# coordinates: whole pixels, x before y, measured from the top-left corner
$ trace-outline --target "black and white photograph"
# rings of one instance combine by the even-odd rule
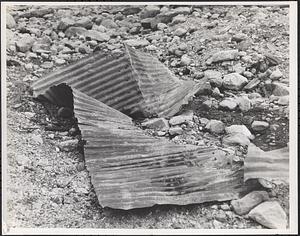
[[[42,234],[111,235],[126,234],[156,235],[195,234],[298,234],[297,141],[298,137],[297,16],[297,1],[217,2],[25,2],[1,2],[1,52],[2,190],[2,235],[19,234],[25,235]]]

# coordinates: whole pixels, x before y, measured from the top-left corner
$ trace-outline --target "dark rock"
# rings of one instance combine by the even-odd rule
[[[22,14],[21,13],[19,17],[22,18],[24,17],[25,18],[37,17],[38,18],[42,17],[46,15],[54,13],[54,9],[47,7],[48,8],[44,8],[32,10],[28,12],[26,12]]]
[[[137,6],[129,6],[131,7],[127,7],[122,10],[123,15],[131,15],[139,13],[141,11],[141,7]]]
[[[239,33],[232,36],[232,41],[240,42],[247,39],[247,35],[243,33]]]
[[[58,112],[58,116],[64,118],[71,118],[73,116],[73,112],[72,109],[71,109],[67,107],[62,107],[60,108],[59,108]]]
[[[58,30],[64,31],[75,24],[75,21],[73,19],[67,18],[62,18],[57,27]]]
[[[73,26],[86,28],[87,29],[91,29],[93,25],[92,21],[87,17],[82,17],[81,19],[75,22]]]
[[[78,27],[72,26],[68,28],[65,32],[65,36],[70,37],[68,38],[81,35],[85,35],[87,31],[85,28],[81,27]]]
[[[196,96],[203,95],[210,95],[212,92],[212,88],[209,82],[207,82],[203,83],[203,84],[195,94]]]

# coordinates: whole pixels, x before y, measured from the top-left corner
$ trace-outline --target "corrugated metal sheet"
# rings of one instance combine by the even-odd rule
[[[74,89],[74,113],[77,118],[82,135],[87,142],[85,146],[85,159],[87,168],[91,176],[91,180],[101,205],[113,208],[126,209],[148,207],[157,204],[178,204],[182,205],[200,202],[229,200],[237,197],[243,188],[243,174],[242,167],[228,165],[228,159],[224,156],[219,156],[214,148],[175,144],[162,138],[154,138],[133,125],[130,118],[122,113]]]
[[[275,180],[283,180],[287,182],[289,181],[289,152],[288,147],[271,151],[265,152],[259,148],[254,145],[250,145],[248,149],[247,157],[245,158],[244,167],[244,175],[245,181],[249,179],[255,179],[262,178],[270,181]]]
[[[95,54],[81,60],[51,73],[32,85],[33,91],[35,96],[42,94],[48,99],[53,102],[60,100],[55,98],[56,94],[50,87],[64,83],[86,94],[95,99],[130,116],[142,116],[146,117],[153,116],[171,116],[178,112],[181,106],[186,103],[190,97],[194,95],[202,84],[191,81],[183,81],[178,79],[160,62],[155,58],[145,53],[139,52],[127,46],[126,45],[124,55],[116,56],[112,56],[101,53]],[[63,104],[62,105],[67,106],[70,104]]]

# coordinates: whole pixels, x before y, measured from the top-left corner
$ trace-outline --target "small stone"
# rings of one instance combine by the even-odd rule
[[[183,133],[183,129],[179,126],[173,126],[175,127],[171,127],[169,130],[169,134],[172,135],[179,135]]]
[[[256,78],[252,80],[243,88],[246,92],[247,90],[252,90],[257,87],[260,83],[261,82],[260,79]]]
[[[149,41],[148,41],[145,39],[131,39],[123,41],[130,46],[135,47],[141,47],[149,45]]]
[[[231,209],[229,205],[227,204],[223,204],[219,207],[224,211],[230,211]]]
[[[68,28],[65,32],[65,36],[69,37],[69,38],[78,36],[83,35],[85,35],[87,31],[84,27],[78,27],[72,26]]]
[[[244,71],[243,74],[246,78],[250,79],[253,78],[253,74],[249,71]]]
[[[247,85],[248,79],[243,76],[237,73],[232,73],[224,76],[223,83],[223,87],[229,89],[235,90],[239,90],[243,88],[246,83]]]
[[[186,17],[183,15],[178,15],[174,17],[172,21],[172,24],[176,24],[183,23],[186,21]]]
[[[188,49],[188,45],[185,43],[180,43],[178,47],[179,50],[186,51]]]
[[[111,28],[115,29],[119,27],[112,19],[103,19],[101,23],[101,25],[108,29],[113,29]]]
[[[42,144],[43,144],[43,140],[41,135],[39,135],[33,134],[32,136],[32,140],[37,143]]]
[[[138,13],[142,10],[141,7],[137,6],[129,6],[127,7],[122,10],[122,14],[127,16],[128,15],[133,15]]]
[[[108,34],[96,31],[97,30],[90,30],[86,31],[84,35],[86,35],[84,36],[93,40],[95,40],[99,42],[107,42],[110,38],[110,36]]]
[[[220,90],[218,89],[220,88],[215,87],[212,91],[212,96],[217,97],[221,97],[225,95],[221,94]]]
[[[232,68],[234,72],[241,74],[243,74],[244,70],[245,72],[245,67],[242,66],[241,63],[237,63],[237,64],[232,67],[234,68]]]
[[[174,31],[174,35],[181,37],[185,35],[187,32],[187,30],[183,28],[178,28]]]
[[[140,13],[140,18],[142,19],[155,17],[156,15],[160,13],[160,7],[158,6],[153,5],[149,5],[145,7]]]
[[[239,215],[243,215],[246,214],[256,206],[262,202],[268,200],[269,198],[269,196],[267,192],[265,191],[254,191],[249,193],[242,198],[237,200],[233,200],[232,199],[231,204],[235,213]]]
[[[200,118],[199,120],[201,125],[207,125],[207,124],[209,121],[209,119],[205,118]]]
[[[184,114],[172,117],[169,121],[169,124],[173,126],[178,125],[189,122],[189,121],[193,121],[193,112],[189,112],[184,113]]]
[[[162,130],[165,131],[169,129],[169,125],[168,121],[164,118],[155,118],[151,119],[142,123],[142,127],[145,127],[158,130]]]
[[[22,37],[19,41],[16,42],[16,47],[17,51],[25,53],[25,52],[29,51],[32,47],[35,41],[30,35],[26,34],[26,35]]]
[[[166,135],[166,132],[164,131],[159,131],[158,130],[157,135],[161,137]]]
[[[211,84],[213,86],[217,87],[221,87],[222,85],[223,80],[222,79],[222,73],[218,71],[211,70],[207,70],[205,71],[204,72],[204,77],[208,79],[208,80]]]
[[[206,124],[205,129],[206,129],[213,133],[220,134],[224,132],[225,128],[225,126],[223,122],[218,120],[213,120],[215,119],[211,120]]]
[[[289,96],[288,95],[286,96],[281,96],[278,101],[277,103],[280,105],[289,105]]]
[[[272,80],[279,80],[283,75],[281,71],[277,68],[276,70],[271,73],[270,78]]]
[[[175,16],[181,14],[186,15],[191,13],[191,8],[189,7],[176,7],[173,11]]]
[[[209,208],[216,210],[218,210],[218,205],[213,205]]]
[[[224,100],[219,103],[219,107],[222,109],[227,110],[234,110],[237,106],[237,102],[236,104],[235,100],[231,99],[226,99]]]
[[[169,27],[165,24],[163,23],[158,23],[157,26],[158,31],[159,30],[163,30],[164,29]]]
[[[262,97],[259,93],[253,92],[249,94],[248,93],[248,97],[250,100],[260,98]]]
[[[222,140],[224,144],[230,145],[234,145],[249,146],[250,142],[249,138],[245,135],[241,133],[234,133],[232,134],[226,135]]]
[[[238,50],[234,50],[236,49],[232,50],[227,50],[218,52],[212,55],[212,57],[208,59],[210,63],[215,62],[219,62],[231,60],[235,60],[237,58],[238,54]]]
[[[85,170],[85,163],[83,162],[79,162],[76,167],[77,171],[80,171],[78,172]]]
[[[277,229],[285,229],[287,226],[287,217],[285,212],[277,201],[266,201],[257,206],[249,212],[249,217],[264,226],[268,228]]]
[[[76,139],[71,139],[73,140],[68,140],[64,141],[59,144],[59,148],[64,151],[72,151],[76,149],[78,145],[78,140]]]
[[[269,127],[269,123],[264,121],[253,121],[252,125],[251,123],[251,128],[255,131],[260,132],[258,131],[263,131]]]
[[[62,18],[57,27],[58,30],[64,31],[71,26],[73,26],[75,24],[74,20],[73,20],[69,18]]]
[[[273,82],[275,83],[272,83],[273,90],[272,94],[276,96],[284,96],[289,95],[289,89],[285,84],[277,82]]]
[[[16,25],[16,24],[15,20],[11,14],[7,13],[6,14],[6,28],[11,29],[15,27]]]
[[[225,212],[224,211],[220,211],[215,215],[215,219],[221,222],[226,222],[227,220],[227,216]]]
[[[87,17],[82,17],[81,19],[75,22],[73,26],[82,27],[87,29],[91,29],[93,25],[92,21]]]
[[[250,139],[254,138],[253,137],[253,136],[249,130],[245,125],[232,125],[230,126],[225,128],[226,133],[228,134],[241,133]]]
[[[200,86],[198,90],[195,94],[196,96],[203,95],[210,95],[212,92],[212,88],[209,82],[206,82],[201,85],[203,86]]]
[[[233,41],[240,42],[247,39],[248,36],[246,34],[242,33],[240,33],[233,35],[233,36],[231,40]]]
[[[63,59],[58,58],[58,59],[55,60],[55,64],[60,65],[62,65],[66,63],[67,62]]]
[[[40,65],[40,66],[45,69],[51,69],[53,66],[53,62],[51,61],[47,61],[43,63]]]
[[[236,100],[238,104],[239,108],[242,112],[246,112],[250,110],[251,108],[251,102],[247,96],[240,96],[242,97],[238,97]]]
[[[185,53],[181,58],[181,64],[184,66],[190,65],[191,64],[191,60]]]
[[[214,228],[219,229],[223,228],[222,227],[222,223],[221,222],[217,220],[213,220],[213,224]]]

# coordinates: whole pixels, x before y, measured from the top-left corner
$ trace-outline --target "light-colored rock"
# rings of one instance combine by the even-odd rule
[[[168,28],[168,25],[167,25],[163,23],[158,23],[157,26],[158,31],[159,30],[164,30],[162,29]]]
[[[255,207],[259,204],[269,199],[269,196],[267,192],[265,191],[253,191],[244,196],[243,198],[231,201],[231,204],[235,213],[239,215],[243,215],[248,213],[249,212]]]
[[[7,13],[6,14],[6,28],[11,29],[15,27],[16,25],[15,19],[14,18],[11,14]]]
[[[207,60],[207,63],[210,64],[215,62],[219,62],[231,60],[235,60],[237,58],[238,54],[238,50],[234,49],[232,50],[227,50],[218,52],[212,55],[212,57]]]
[[[252,73],[249,71],[245,71],[243,72],[243,76],[244,76],[249,79],[253,78],[253,73]]]
[[[47,61],[41,64],[42,69],[43,68],[46,69],[51,69],[53,66],[53,62],[51,61]]]
[[[55,64],[60,65],[62,65],[66,63],[67,62],[63,59],[58,58],[58,59],[55,60]]]
[[[201,125],[207,125],[207,124],[209,121],[209,119],[205,118],[200,118],[199,120]]]
[[[191,10],[191,8],[189,7],[178,7],[173,10],[175,16],[181,14],[185,15],[190,14]]]
[[[284,96],[289,95],[289,88],[284,84],[279,82],[276,82],[272,83],[272,85],[273,89],[272,94],[276,96]]]
[[[234,145],[249,146],[250,142],[249,138],[245,135],[241,133],[232,133],[234,134],[230,134],[223,137],[222,142],[225,144],[230,145]]]
[[[101,21],[101,25],[108,29],[115,29],[119,27],[112,19],[104,19]]]
[[[35,41],[30,35],[26,34],[21,38],[21,39],[16,42],[16,48],[19,52],[23,52],[24,53],[30,50],[32,47]]]
[[[149,41],[145,39],[131,39],[123,41],[130,46],[135,47],[141,47],[149,45]]]
[[[280,105],[289,105],[289,96],[288,95],[286,96],[281,96],[278,101],[277,103]]]
[[[155,17],[156,15],[160,13],[160,7],[158,6],[153,5],[149,5],[145,7],[140,13],[140,18],[142,19]]]
[[[65,36],[69,37],[69,38],[74,36],[85,35],[87,31],[88,30],[82,27],[78,27],[72,26],[71,27],[67,27],[69,28],[65,31]]]
[[[61,150],[66,151],[72,151],[76,149],[78,145],[78,140],[76,139],[71,139],[73,140],[68,140],[60,142],[59,147]]]
[[[206,129],[213,133],[220,134],[224,132],[225,128],[225,126],[223,122],[222,121],[211,119],[213,120],[211,120],[206,124],[205,129]]]
[[[259,93],[255,92],[253,92],[249,94],[248,93],[248,97],[250,100],[255,99],[262,98],[262,97]]]
[[[179,126],[173,126],[175,127],[171,127],[169,130],[169,134],[172,135],[179,135],[183,133],[183,129]]]
[[[236,101],[238,105],[240,110],[244,112],[245,112],[251,109],[251,103],[250,99],[246,96],[240,96],[242,97],[238,97],[236,100]]]
[[[218,87],[215,87],[212,91],[212,96],[217,97],[222,97],[225,95],[221,94],[221,93]]]
[[[219,107],[222,109],[229,110],[234,110],[237,106],[238,105],[234,99],[226,99],[224,100],[219,103]]]
[[[110,38],[110,36],[108,34],[99,32],[95,30],[89,30],[84,33],[85,37],[87,37],[93,40],[95,40],[99,42],[107,42]]]
[[[275,80],[279,80],[283,75],[281,71],[277,68],[276,70],[271,73],[270,78],[270,79]]]
[[[237,73],[232,73],[224,76],[223,83],[223,87],[229,89],[235,90],[239,90],[243,88],[245,84],[249,83],[248,82],[247,78]]]
[[[250,139],[253,139],[253,136],[249,130],[245,125],[232,125],[230,126],[229,126],[225,128],[225,132],[228,134],[241,133]]]
[[[144,127],[150,128],[153,129],[165,131],[169,129],[169,125],[168,121],[164,118],[155,118],[151,119],[142,123],[141,125]]]
[[[191,63],[191,59],[189,58],[187,54],[183,54],[185,55],[182,55],[181,60],[181,64],[185,66],[192,64]]]
[[[180,36],[179,37],[183,36],[187,33],[187,29],[182,28],[178,28],[174,31],[174,35],[176,36]]]
[[[173,126],[178,125],[189,122],[193,121],[193,112],[188,112],[190,113],[184,113],[184,114],[172,117],[169,121],[169,124]]]
[[[72,19],[68,18],[62,18],[57,27],[58,30],[60,30],[64,31],[68,28],[74,25],[75,23],[76,22]]]
[[[241,74],[243,74],[244,70],[245,72],[245,67],[242,66],[241,63],[237,63],[237,64],[232,67],[234,68],[232,68],[234,72]]]
[[[183,15],[178,15],[174,17],[172,21],[172,24],[176,24],[183,23],[185,22],[187,18]]]
[[[208,80],[211,84],[213,86],[217,87],[221,87],[222,85],[222,73],[218,71],[212,70],[207,70],[205,71],[204,72],[204,77],[208,79]]]
[[[248,83],[247,84],[243,89],[246,91],[248,90],[252,90],[257,87],[260,83],[261,82],[260,79],[256,78],[253,79]]]
[[[264,226],[268,228],[277,229],[285,229],[287,226],[287,217],[285,212],[277,201],[265,201],[257,206],[248,213],[249,217]]]
[[[43,144],[43,140],[41,135],[37,134],[33,134],[32,136],[32,140],[37,143],[39,144]]]
[[[252,125],[251,123],[251,128],[255,131],[262,131],[268,128],[269,127],[269,123],[264,121],[253,121]]]
[[[238,33],[232,36],[232,41],[240,42],[247,39],[248,37],[246,34],[242,33]]]

